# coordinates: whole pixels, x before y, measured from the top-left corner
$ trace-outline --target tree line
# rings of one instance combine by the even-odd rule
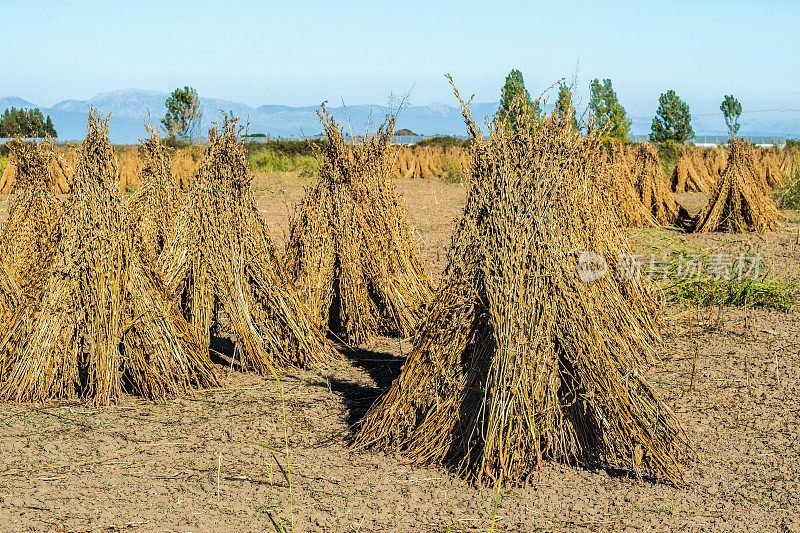
[[[588,106],[594,116],[595,123],[604,133],[607,138],[629,143],[632,120],[627,118],[626,110],[621,104],[613,87],[611,79],[600,80],[596,78],[590,83],[590,98]],[[650,141],[658,143],[676,142],[683,143],[696,137],[691,125],[691,115],[689,105],[678,97],[674,90],[669,90],[659,96],[659,104],[651,125]],[[501,90],[501,99],[497,117],[501,123],[514,124],[516,119],[514,101],[521,99],[531,109],[534,120],[540,120],[541,112],[539,101],[533,101],[525,86],[522,73],[515,69],[509,73]],[[556,111],[563,120],[568,120],[575,130],[579,128],[575,112],[571,87],[562,81],[559,85],[556,107]],[[739,121],[742,111],[741,103],[732,95],[726,95],[720,106],[730,136],[735,137],[740,127]]]
[[[632,122],[620,102],[610,79],[601,80],[594,78],[590,85],[590,98],[588,106],[594,116],[595,123],[605,134],[607,138],[629,143]],[[199,140],[202,111],[198,94],[194,88],[186,87],[174,90],[165,101],[166,113],[161,122],[169,139],[177,142]],[[659,105],[651,125],[650,140],[657,143],[674,142],[682,143],[694,138],[689,105],[679,98],[674,90],[669,90],[659,96]],[[13,107],[5,110],[0,119],[0,137],[26,137],[31,138],[58,137],[49,114],[46,118],[39,109],[17,109]],[[525,85],[521,71],[514,69],[508,75],[502,88],[497,118],[503,123],[512,124],[516,123],[516,111],[512,103],[519,98],[529,107],[535,120],[542,118],[539,100],[533,101]],[[556,106],[557,112],[562,119],[569,121],[575,131],[579,128],[573,102],[572,88],[562,81],[559,85]],[[720,106],[727,127],[732,138],[740,129],[739,118],[742,113],[742,105],[733,95],[726,95]]]
[[[45,117],[38,108],[28,109],[13,107],[5,110],[0,118],[0,138],[24,137],[25,138],[43,138],[47,136],[55,138],[57,134],[50,116]]]

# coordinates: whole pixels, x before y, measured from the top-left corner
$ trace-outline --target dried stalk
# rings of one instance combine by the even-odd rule
[[[327,134],[327,142],[317,154],[320,165],[320,176],[317,182],[307,189],[305,198],[292,215],[287,253],[287,266],[304,290],[306,301],[319,329],[329,329],[353,345],[368,342],[379,334],[411,336],[432,294],[431,282],[423,270],[420,252],[415,243],[413,227],[407,221],[402,204],[390,182],[395,153],[390,144],[395,120],[388,118],[375,135],[368,135],[348,145],[336,123],[324,107],[319,114]]]
[[[250,185],[253,176],[248,171],[246,155],[237,121],[226,116],[221,133],[216,126],[209,131],[209,141],[197,178],[157,263],[168,291],[180,301],[184,315],[203,338],[204,346],[209,347],[212,330],[227,327],[237,337],[239,357],[236,362],[242,367],[264,373],[289,366],[305,366],[325,363],[333,354],[322,334],[313,322],[298,292],[290,280],[260,215]]]
[[[654,317],[655,303],[647,280],[626,279],[615,265],[618,254],[628,251],[627,237],[618,229],[618,221],[600,190],[603,161],[596,130],[580,137],[554,114],[530,125],[530,113],[520,101],[516,128],[489,126],[489,138],[483,138],[462,102],[464,117],[473,138],[466,207],[456,231],[441,284],[420,327],[400,376],[369,410],[356,436],[355,447],[375,446],[402,452],[413,461],[447,463],[477,482],[524,483],[547,458],[593,466],[607,466],[660,475],[677,485],[684,482],[679,462],[689,453],[686,436],[672,413],[641,374],[644,363],[652,360],[659,337]],[[608,274],[587,285],[579,277],[576,255],[583,250],[594,251],[610,265]]]
[[[73,183],[58,229],[60,237],[41,297],[40,307],[32,310],[30,305],[20,305],[11,319],[0,328],[0,354],[11,354],[0,390],[0,398],[13,401],[83,398],[97,405],[116,402],[124,391],[134,391],[152,400],[172,397],[196,387],[219,385],[219,379],[199,339],[170,304],[155,274],[142,263],[134,250],[132,231],[124,226],[118,186],[118,169],[108,137],[108,121],[92,111],[89,120],[88,134],[81,146]]]

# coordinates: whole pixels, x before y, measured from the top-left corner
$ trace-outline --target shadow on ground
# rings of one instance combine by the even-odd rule
[[[366,383],[338,377],[330,377],[327,383],[315,383],[316,385],[323,386],[340,395],[347,410],[347,424],[351,431],[360,421],[377,398],[386,390],[399,375],[406,358],[388,352],[362,348],[355,348],[344,345],[337,345],[338,351],[354,366],[364,371],[370,378],[373,383]]]

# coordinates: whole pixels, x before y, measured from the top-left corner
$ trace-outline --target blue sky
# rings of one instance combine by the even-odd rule
[[[610,77],[630,114],[653,114],[659,93],[672,88],[690,104],[694,113],[716,113],[723,94],[734,93],[748,110],[787,108],[800,109],[800,3],[787,1],[664,1],[474,2],[397,0],[393,2],[264,2],[224,1],[156,2],[130,0],[123,2],[1,0],[3,57],[0,61],[0,96],[20,96],[45,107],[66,98],[86,99],[99,92],[128,88],[168,91],[178,86],[193,85],[202,95],[252,104],[316,105],[323,100],[350,103],[386,103],[389,93],[401,94],[411,89],[410,103],[455,102],[442,73],[451,72],[463,93],[476,93],[477,101],[495,101],[507,72],[515,67],[523,71],[528,88],[535,96],[558,79],[577,75],[577,98],[585,103],[590,79]]]

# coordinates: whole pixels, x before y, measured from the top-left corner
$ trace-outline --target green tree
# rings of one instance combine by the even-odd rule
[[[559,86],[558,96],[556,104],[556,109],[560,120],[568,122],[574,131],[578,131],[578,125],[573,104],[573,96],[569,86],[568,86],[562,81]]]
[[[732,138],[736,136],[740,128],[739,118],[742,113],[742,107],[739,101],[732,95],[726,95],[720,106],[720,110],[722,111],[726,125]]]
[[[202,119],[202,112],[198,92],[194,89],[186,86],[182,89],[179,88],[172,92],[165,102],[167,112],[161,122],[164,127],[167,134],[173,139],[179,138],[183,139],[187,139],[191,142],[195,133],[199,138],[199,130]]]
[[[46,121],[45,128],[45,132],[52,137],[57,137],[57,134],[50,116],[48,114]]]
[[[533,102],[528,91],[525,87],[523,76],[519,70],[514,69],[508,74],[501,92],[501,98],[498,113],[498,118],[501,123],[508,125],[515,125],[519,108],[515,106],[525,105],[535,120],[540,120],[541,111],[538,101]]]
[[[20,131],[17,110],[14,108],[10,109],[6,109],[0,119],[0,137],[13,137],[18,135]]]
[[[37,108],[33,109],[17,109],[12,107],[11,109],[6,109],[0,118],[0,137],[17,137],[42,138],[49,134],[52,137],[58,137],[51,119],[49,115],[45,118],[41,111]]]
[[[670,141],[682,143],[694,137],[695,135],[691,126],[691,116],[689,106],[679,98],[672,89],[659,96],[659,106],[652,122],[650,137],[651,141],[660,143]]]
[[[596,78],[591,82],[589,107],[594,114],[596,125],[605,131],[607,136],[624,142],[629,140],[631,121],[627,117],[625,108],[620,104],[616,93],[613,88],[611,79],[604,79],[602,83]]]

